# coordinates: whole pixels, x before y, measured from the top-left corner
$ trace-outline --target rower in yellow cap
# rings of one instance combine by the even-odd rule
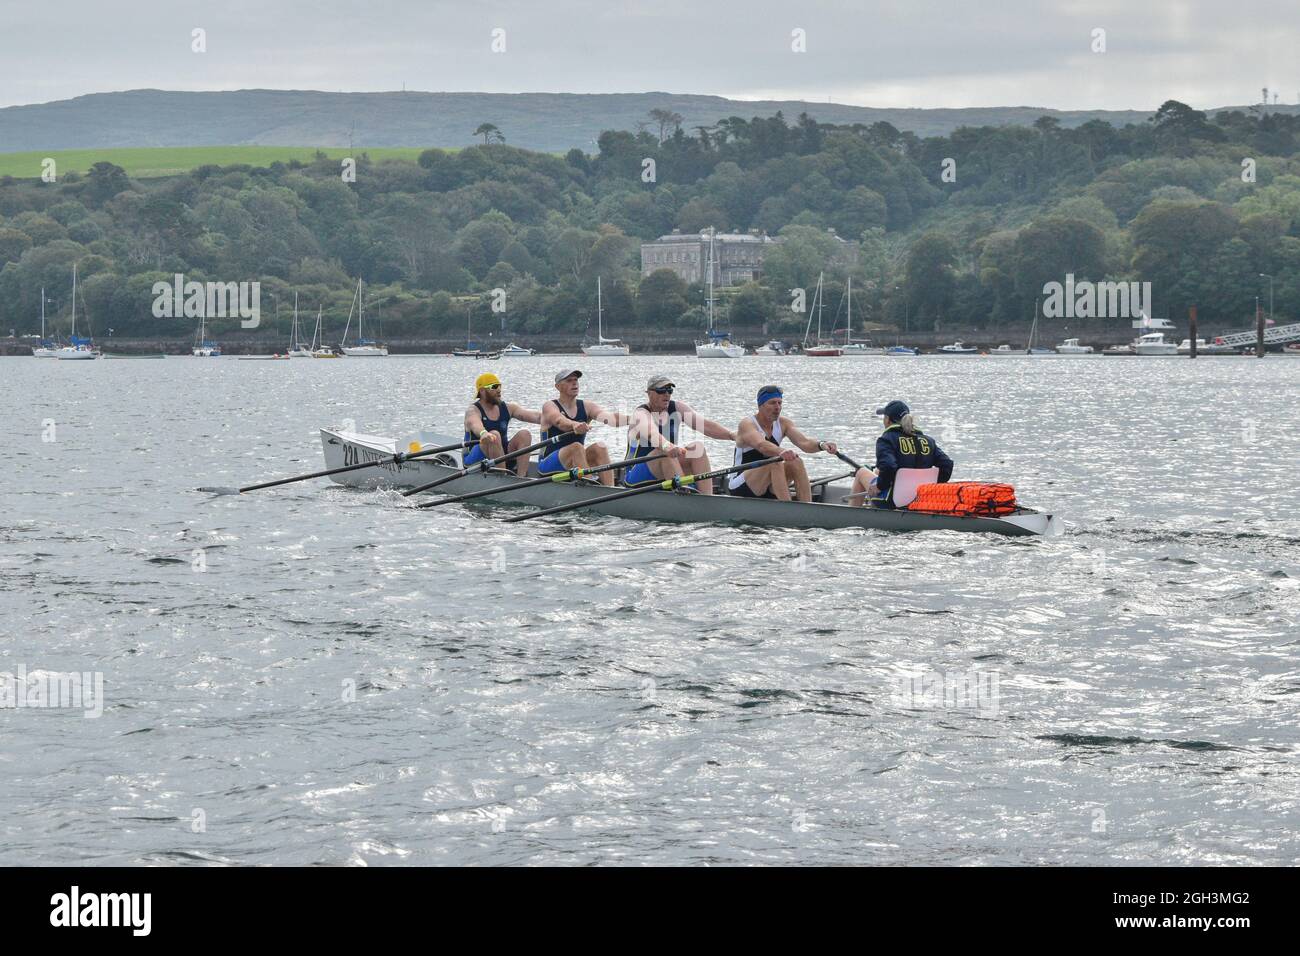
[[[463,455],[463,466],[469,466],[486,459],[497,458],[533,444],[531,433],[526,429],[518,431],[512,438],[508,438],[508,425],[512,418],[532,424],[541,424],[541,413],[502,400],[502,382],[494,373],[483,373],[475,381],[476,400],[468,407],[464,417],[465,441],[478,440],[477,444]],[[528,473],[530,455],[521,455],[509,464],[521,478]]]

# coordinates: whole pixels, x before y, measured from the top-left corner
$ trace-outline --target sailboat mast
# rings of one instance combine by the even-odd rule
[[[850,275],[847,284],[847,317],[846,346],[852,343],[851,334],[851,302],[852,280]]]
[[[43,344],[46,338],[45,325],[45,292],[44,287],[41,287],[41,339]]]
[[[75,339],[75,320],[76,304],[77,282],[77,262],[74,263],[72,289],[71,318],[71,334]]]
[[[708,317],[709,333],[713,332],[715,326],[714,321],[714,246],[715,228],[711,226],[709,240],[708,273]]]
[[[598,275],[598,342],[603,342],[603,305],[602,300],[601,277]]]

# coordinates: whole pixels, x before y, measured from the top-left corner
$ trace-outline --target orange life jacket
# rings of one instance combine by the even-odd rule
[[[948,482],[922,485],[918,490],[916,498],[907,506],[909,510],[965,515],[1000,515],[1012,513],[1017,509],[1014,487],[1010,484],[981,482]]]

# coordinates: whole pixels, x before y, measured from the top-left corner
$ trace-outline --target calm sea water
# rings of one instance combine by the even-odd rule
[[[958,462],[957,477],[1012,481],[1024,501],[1065,516],[1068,534],[1050,541],[959,535],[649,525],[592,517],[502,525],[491,509],[414,509],[398,495],[307,483],[241,497],[210,498],[197,485],[233,485],[322,468],[317,428],[348,423],[369,434],[398,435],[433,426],[454,431],[483,364],[440,357],[272,363],[174,358],[158,362],[0,360],[5,446],[0,473],[0,667],[29,689],[68,671],[102,676],[102,717],[71,706],[0,709],[0,864],[514,864],[519,863],[1292,864],[1300,860],[1300,515],[1300,361],[1289,359],[744,359],[519,359],[492,363],[511,399],[537,407],[561,364],[584,367],[584,394],[611,405],[637,402],[650,373],[671,374],[682,399],[729,425],[751,412],[759,384],[782,383],[789,413],[811,433],[870,459],[878,403],[901,396]],[[814,476],[844,470],[818,459]]]

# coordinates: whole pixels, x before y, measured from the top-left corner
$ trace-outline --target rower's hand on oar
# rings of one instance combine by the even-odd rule
[[[586,422],[580,422],[573,428],[573,433],[579,435],[586,435],[590,429],[590,424]]]
[[[662,450],[671,457],[683,462],[687,456],[686,448],[679,446],[669,446],[665,445]]]
[[[793,462],[799,457],[794,451],[786,449],[780,452],[780,458],[785,462]]]
[[[835,442],[827,441],[819,442],[821,450],[833,455],[838,455],[838,447]]]

